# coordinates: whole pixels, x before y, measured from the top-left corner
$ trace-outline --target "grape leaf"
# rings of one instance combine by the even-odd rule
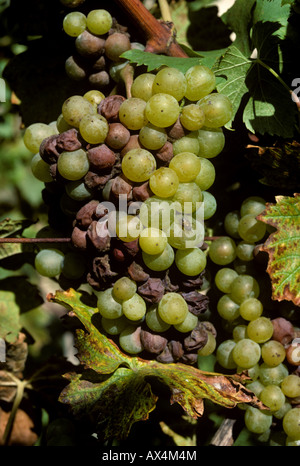
[[[276,196],[276,204],[268,203],[265,210],[256,218],[276,228],[275,232],[271,234],[264,244],[261,246],[261,250],[267,252],[269,256],[267,271],[270,276],[272,284],[272,298],[278,301],[289,300],[298,306],[300,305],[300,205],[300,194],[295,194],[294,197],[280,196]]]
[[[203,414],[203,399],[207,398],[219,405],[230,408],[239,403],[250,403],[256,406],[264,407],[254,394],[245,388],[243,383],[247,378],[245,374],[225,375],[201,371],[192,366],[179,363],[175,364],[163,364],[153,360],[145,360],[138,357],[133,357],[122,353],[114,342],[100,332],[100,315],[97,309],[89,307],[84,301],[82,294],[71,289],[67,291],[57,291],[55,295],[49,293],[48,300],[58,303],[71,310],[70,315],[75,315],[83,325],[85,330],[81,328],[77,330],[75,347],[79,350],[77,356],[83,368],[82,372],[68,373],[64,377],[70,382],[61,392],[59,400],[69,405],[76,416],[93,415],[96,420],[98,435],[105,440],[112,437],[117,438],[126,438],[134,422],[147,419],[151,411],[155,408],[157,396],[152,393],[150,380],[154,378],[168,386],[171,392],[171,403],[178,403],[191,417],[196,418]]]
[[[252,47],[250,34],[249,34],[252,21],[252,11],[255,4],[257,0],[249,0],[246,2],[243,0],[235,0],[234,4],[221,17],[223,21],[235,34],[235,38],[234,42],[235,47],[239,49],[245,56],[250,56],[252,51]]]

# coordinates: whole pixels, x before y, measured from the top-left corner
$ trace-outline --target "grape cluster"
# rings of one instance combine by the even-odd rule
[[[291,322],[282,317],[273,318],[268,309],[264,309],[264,299],[261,293],[259,281],[255,280],[252,265],[255,257],[257,244],[265,238],[267,225],[255,218],[265,209],[265,200],[256,196],[245,199],[239,211],[228,212],[224,220],[224,229],[229,236],[220,237],[211,244],[209,251],[210,260],[219,267],[214,276],[214,284],[219,295],[217,300],[216,311],[231,337],[217,343],[215,354],[217,363],[225,369],[237,372],[247,371],[252,381],[246,386],[271,410],[267,411],[249,406],[241,406],[245,411],[244,419],[247,430],[258,435],[262,441],[268,439],[274,429],[282,427],[286,437],[286,445],[298,445],[300,440],[299,420],[300,380],[299,376],[300,348],[297,338],[299,333]],[[200,368],[204,360],[200,350],[198,364]]]

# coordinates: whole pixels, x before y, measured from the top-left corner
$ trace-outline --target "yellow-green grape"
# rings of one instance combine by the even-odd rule
[[[130,354],[137,354],[143,351],[143,346],[140,339],[141,327],[137,327],[136,325],[129,325],[120,333],[119,338],[119,344],[121,348],[125,351]]]
[[[116,224],[116,233],[119,239],[124,242],[130,242],[136,240],[139,236],[142,230],[141,222],[138,217],[131,215],[125,215],[120,216]]]
[[[284,378],[288,376],[289,374],[287,367],[282,363],[281,363],[274,367],[268,366],[265,362],[260,365],[259,377],[260,381],[265,385],[280,385],[284,379]]]
[[[250,432],[257,434],[261,434],[267,431],[271,427],[272,421],[272,416],[269,412],[260,410],[251,406],[248,406],[245,412],[244,421],[247,428]]]
[[[185,97],[191,101],[196,101],[209,94],[214,90],[216,83],[215,76],[211,69],[205,66],[201,65],[196,65],[188,69],[185,75],[187,83],[187,88],[185,93]]]
[[[86,17],[83,13],[76,11],[68,14],[64,17],[63,22],[63,28],[66,34],[72,37],[77,37],[86,29],[87,23],[87,19]]]
[[[300,446],[300,438],[299,440],[295,439],[292,439],[289,437],[286,438],[285,446]]]
[[[254,253],[255,245],[255,244],[247,242],[243,240],[244,241],[239,242],[236,249],[236,253],[238,258],[243,261],[249,261],[253,260],[254,256],[253,251]]]
[[[210,332],[207,332],[207,337],[208,337],[207,341],[203,347],[198,350],[198,356],[208,356],[214,352],[216,348],[216,339],[214,335]]]
[[[53,179],[50,173],[50,167],[41,157],[39,153],[37,153],[32,157],[31,162],[31,169],[33,174],[36,179],[45,183],[51,182],[54,180]]]
[[[203,243],[204,237],[204,229],[203,224],[199,222],[194,219],[190,220],[184,217],[183,221],[176,221],[172,223],[168,232],[168,241],[171,246],[175,248],[180,250],[190,248],[200,247]]]
[[[240,219],[240,215],[238,211],[233,211],[228,213],[227,213],[224,220],[224,227],[227,234],[233,238],[240,239],[240,236],[238,232],[238,228]]]
[[[99,115],[85,115],[81,120],[79,126],[79,130],[82,137],[85,141],[91,144],[99,144],[104,142],[107,136],[109,130],[109,126],[107,120],[103,116]]]
[[[217,287],[221,292],[226,293],[230,293],[231,287],[231,285],[234,279],[238,277],[238,273],[233,269],[226,267],[221,267],[217,272],[215,276],[215,283]]]
[[[119,111],[119,116],[120,122],[130,130],[139,130],[147,124],[147,119],[145,111],[146,107],[146,102],[142,99],[132,97],[125,100],[121,105]]]
[[[268,385],[264,387],[264,388],[261,392],[259,397],[263,404],[268,407],[272,411],[276,411],[278,410],[284,405],[285,401],[285,396],[279,386],[275,385]]]
[[[244,338],[246,339],[239,340],[236,344],[233,350],[232,356],[237,366],[240,366],[248,369],[252,367],[258,363],[260,359],[261,355],[261,349],[258,343],[248,338]]]
[[[97,109],[99,104],[105,97],[105,96],[101,91],[97,90],[92,90],[88,91],[82,96],[91,103],[97,111]]]
[[[164,295],[160,301],[158,305],[158,312],[162,320],[167,323],[171,325],[176,325],[182,323],[186,317],[189,311],[187,303],[181,295],[174,292],[169,292]]]
[[[79,180],[88,172],[89,168],[89,162],[87,154],[83,149],[79,149],[75,151],[66,152],[62,152],[59,158],[57,163],[57,167],[58,171],[62,177],[68,180],[72,181]]]
[[[184,320],[184,321],[179,324],[174,325],[174,328],[178,331],[182,333],[184,333],[191,332],[196,326],[198,322],[198,317],[190,312],[189,311],[187,315]]]
[[[246,334],[247,327],[246,325],[240,324],[238,325],[236,325],[232,331],[232,336],[234,341],[236,342],[247,337],[247,332]]]
[[[144,300],[139,294],[135,293],[131,298],[122,302],[122,309],[123,313],[128,319],[133,321],[137,321],[143,318],[146,313],[146,304]]]
[[[140,247],[145,253],[150,254],[156,255],[162,253],[166,246],[168,241],[167,236],[163,231],[153,227],[149,227],[142,230],[139,236],[139,243]]]
[[[250,196],[243,201],[240,209],[240,213],[241,217],[245,216],[250,214],[256,216],[260,214],[265,208],[266,201],[261,197],[257,196]]]
[[[23,141],[27,149],[34,154],[38,153],[41,144],[44,139],[53,135],[57,133],[54,128],[46,124],[42,123],[34,123],[27,127],[24,134]]]
[[[152,305],[146,313],[145,319],[146,323],[150,330],[154,331],[155,332],[163,332],[167,331],[170,327],[171,325],[165,322],[160,316],[158,312],[158,308],[157,305]]]
[[[205,269],[206,265],[206,256],[204,252],[200,249],[195,247],[196,248],[189,248],[184,250],[178,249],[175,254],[175,261],[176,265],[180,272],[186,275],[191,276],[195,276],[201,273]]]
[[[57,119],[56,124],[58,132],[61,133],[66,131],[72,128],[72,125],[68,124],[64,119],[62,114],[60,114]]]
[[[62,251],[52,248],[47,248],[40,250],[37,254],[35,258],[35,268],[39,274],[46,277],[53,278],[57,276],[61,273],[63,265],[64,258],[64,254]]]
[[[283,427],[284,431],[288,437],[294,440],[300,440],[300,408],[295,407],[288,411],[285,415],[282,422]]]
[[[241,304],[244,300],[252,297],[257,298],[260,291],[258,283],[255,278],[247,274],[243,274],[245,275],[240,275],[236,278],[234,280],[231,285],[231,295],[233,300],[239,304]]]
[[[223,294],[225,295],[221,296],[217,303],[217,310],[220,316],[224,319],[230,321],[235,321],[240,315],[239,309],[239,305],[232,300],[228,294]]]
[[[177,121],[180,112],[180,108],[178,102],[172,95],[163,93],[155,94],[147,101],[145,109],[145,116],[153,125],[164,128],[173,125]]]
[[[138,148],[129,150],[125,155],[122,160],[122,170],[124,175],[130,180],[136,182],[142,182],[147,181],[150,177],[156,170],[156,161],[154,156],[147,150]]]
[[[286,354],[285,347],[279,342],[275,340],[270,340],[261,345],[262,357],[263,361],[270,367],[274,367],[281,363],[285,360]]]
[[[256,319],[261,316],[261,315],[263,311],[263,305],[261,301],[256,298],[249,298],[245,300],[240,304],[240,314],[242,318],[248,321],[251,321]]]
[[[225,145],[225,137],[222,128],[211,128],[203,127],[198,130],[198,137],[199,149],[198,156],[210,159],[215,157],[221,153]]]
[[[232,105],[228,97],[222,94],[217,93],[213,93],[202,98],[198,103],[199,107],[204,111],[205,117],[205,126],[211,128],[218,128],[223,126],[231,120],[233,114]]]
[[[202,191],[203,200],[204,208],[204,220],[207,220],[212,217],[215,213],[217,209],[217,202],[215,196],[213,196],[210,192],[206,191]]]
[[[238,232],[240,236],[243,240],[248,242],[253,243],[260,241],[265,236],[266,232],[266,224],[256,219],[255,215],[249,214],[241,217],[238,228]]]
[[[123,316],[122,305],[114,299],[113,292],[113,288],[111,287],[105,290],[98,293],[97,306],[98,310],[102,317],[109,319],[116,319]]]
[[[136,282],[132,280],[128,277],[122,277],[116,281],[113,286],[113,295],[116,300],[120,302],[130,299],[136,292],[137,288]]]
[[[204,126],[205,120],[205,114],[203,110],[196,104],[188,104],[190,105],[185,105],[182,109],[180,117],[180,121],[183,127],[188,130],[191,131],[195,131],[199,129]]]
[[[143,99],[144,101],[148,101],[153,94],[152,91],[153,82],[155,78],[156,75],[151,73],[142,73],[142,74],[136,77],[133,82],[131,87],[131,91],[132,97]]]
[[[285,396],[292,398],[299,397],[300,395],[300,377],[295,374],[291,374],[286,377],[285,377],[281,383],[281,389]]]
[[[161,253],[157,254],[147,254],[146,252],[142,251],[142,257],[145,264],[150,270],[157,271],[161,271],[166,270],[172,265],[174,261],[175,255],[173,248],[167,243],[166,247],[164,249]]]
[[[234,369],[238,366],[237,365],[234,360],[232,355],[234,347],[235,347],[236,343],[234,340],[229,339],[221,342],[217,348],[216,353],[216,357],[217,361],[223,368],[228,369]]]
[[[247,327],[247,334],[250,339],[258,343],[263,343],[270,339],[272,337],[274,328],[272,323],[270,319],[266,317],[262,316],[250,321]]]
[[[171,95],[179,102],[184,96],[186,91],[187,86],[186,79],[183,73],[179,70],[175,68],[166,67],[158,71],[153,82],[152,90],[153,94],[163,93]]]
[[[115,319],[110,319],[103,317],[101,319],[101,323],[104,330],[104,331],[110,335],[118,335],[128,326],[128,322],[127,318],[123,315],[122,316]]]
[[[62,106],[62,115],[65,121],[70,125],[74,127],[79,128],[80,120],[86,115],[95,115],[96,111],[93,105],[86,99],[82,96],[78,95],[74,95],[69,98],[65,100]]]
[[[165,144],[167,140],[167,136],[166,132],[164,128],[160,128],[155,126],[150,123],[142,127],[139,132],[139,140],[144,147],[149,150],[157,150],[161,148]]]
[[[161,167],[155,171],[150,177],[149,182],[151,191],[157,196],[161,198],[167,198],[171,197],[175,194],[177,190],[179,185],[179,181],[177,173],[172,169],[168,167]]]
[[[211,161],[208,159],[201,157],[200,158],[201,166],[200,171],[199,171],[197,176],[194,181],[200,188],[203,192],[204,191],[210,188],[213,184],[215,180],[216,174],[215,168]]]
[[[200,146],[199,144],[198,137],[198,132],[194,131],[174,141],[173,146],[173,154],[174,156],[183,152],[190,152],[196,155],[198,155]]]
[[[215,264],[223,266],[229,264],[235,260],[236,256],[236,247],[235,243],[232,238],[224,236],[212,241],[208,252],[210,258]]]
[[[144,227],[151,227],[158,228],[168,233],[171,224],[173,224],[176,213],[176,204],[167,198],[163,199],[156,196],[151,196],[142,203],[140,207],[139,217]]]
[[[91,33],[95,34],[96,35],[101,35],[105,34],[111,29],[112,25],[112,17],[108,11],[103,9],[99,9],[95,10],[91,10],[87,16],[87,27]]]
[[[179,184],[176,192],[172,198],[173,202],[178,202],[181,206],[183,214],[190,214],[194,212],[199,208],[203,198],[202,193],[200,189],[196,183],[192,182],[179,182]]]
[[[180,182],[189,182],[195,180],[200,170],[201,166],[201,161],[199,157],[192,153],[188,152],[184,152],[174,156],[171,160],[168,167],[175,171],[177,175]]]
[[[76,180],[78,181],[70,181],[70,182],[66,184],[65,189],[68,196],[72,199],[76,201],[85,201],[92,198],[92,191],[84,185],[86,184],[81,180]]]

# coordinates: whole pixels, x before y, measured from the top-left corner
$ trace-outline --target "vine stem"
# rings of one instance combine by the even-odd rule
[[[28,243],[32,244],[39,243],[67,243],[71,241],[71,238],[0,238],[0,243],[23,243],[21,244]]]
[[[163,21],[168,22],[172,22],[172,18],[169,5],[167,0],[158,0],[158,2],[161,14]]]
[[[3,436],[3,441],[4,447],[8,445],[16,414],[20,404],[23,398],[25,388],[27,384],[27,380],[21,381],[17,379],[16,380],[16,395],[13,404],[11,412],[7,423],[5,429]]]

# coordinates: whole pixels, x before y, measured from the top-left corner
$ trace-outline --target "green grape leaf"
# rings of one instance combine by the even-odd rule
[[[76,316],[84,327],[77,330],[75,346],[78,350],[77,356],[83,368],[82,372],[68,373],[64,377],[70,382],[61,392],[59,400],[69,405],[76,416],[89,415],[95,416],[98,434],[102,439],[115,438],[126,438],[134,422],[147,419],[150,413],[156,406],[157,396],[153,394],[151,387],[151,380],[155,379],[168,386],[171,392],[171,403],[178,403],[191,417],[196,418],[203,414],[203,399],[207,398],[219,405],[229,408],[235,407],[237,403],[250,403],[256,406],[264,407],[254,394],[245,388],[243,383],[247,378],[244,374],[227,376],[220,374],[201,371],[192,366],[179,363],[173,364],[163,364],[153,360],[145,360],[135,356],[129,356],[121,352],[117,345],[101,332],[101,317],[97,309],[87,305],[83,295],[72,289],[66,291],[57,291],[55,295],[49,293],[48,300],[58,303],[69,309],[71,315]]]
[[[252,20],[252,11],[255,4],[257,0],[249,0],[246,2],[243,0],[236,0],[232,6],[221,17],[223,21],[235,34],[235,38],[234,42],[235,47],[239,49],[241,53],[247,56],[247,57],[251,55],[252,49],[251,39],[249,33]]]
[[[11,236],[9,235],[14,235],[18,234],[24,230],[25,229],[34,224],[36,222],[34,222],[30,220],[15,220],[8,218],[6,218],[0,222],[0,236],[1,238]]]
[[[0,337],[11,343],[17,339],[20,330],[19,313],[19,308],[15,300],[15,294],[10,291],[4,291],[0,290],[0,322],[1,320],[0,329]]]
[[[267,252],[269,256],[267,271],[271,279],[272,285],[272,298],[278,301],[289,300],[298,306],[300,305],[300,207],[300,194],[295,194],[294,197],[280,196],[276,196],[276,204],[268,203],[265,210],[257,218],[267,224],[276,228],[276,231],[272,233],[261,247],[261,250]]]

